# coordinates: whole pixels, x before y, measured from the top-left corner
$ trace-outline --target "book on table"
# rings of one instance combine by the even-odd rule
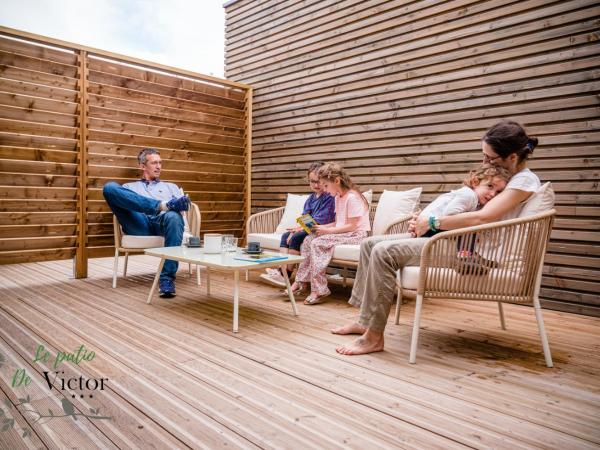
[[[312,228],[315,226],[313,225],[318,225],[318,224],[314,218],[309,214],[305,214],[296,219],[297,223],[309,234],[313,233],[312,232]]]
[[[248,254],[236,256],[232,259],[243,261],[253,262],[260,263],[284,260],[288,259],[288,257],[284,255],[275,255],[261,254],[253,255]]]

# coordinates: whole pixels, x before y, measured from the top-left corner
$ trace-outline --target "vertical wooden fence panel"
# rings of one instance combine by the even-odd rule
[[[250,86],[5,28],[0,28],[0,170],[3,180],[0,184],[0,263],[75,258],[75,275],[82,278],[87,272],[87,257],[113,255],[112,214],[102,196],[102,187],[108,181],[127,182],[139,178],[137,155],[143,147],[156,147],[163,158],[162,179],[179,184],[200,208],[202,215],[202,232],[218,231],[242,235],[248,207],[246,199],[250,151],[247,126],[252,97],[246,94]]]
[[[361,187],[374,189],[377,198],[384,189],[401,190],[423,185],[425,204],[440,193],[457,187],[470,168],[481,160],[480,139],[487,128],[502,118],[514,118],[541,140],[529,165],[545,181],[551,181],[555,189],[558,214],[545,264],[542,291],[544,306],[590,314],[600,314],[600,215],[598,185],[600,158],[598,123],[600,83],[599,2],[590,0],[545,1],[537,0],[426,0],[347,0],[318,2],[233,0],[226,4],[226,77],[253,85],[252,210],[256,211],[283,205],[287,192],[306,192],[305,169],[312,160],[336,160],[345,166]]]

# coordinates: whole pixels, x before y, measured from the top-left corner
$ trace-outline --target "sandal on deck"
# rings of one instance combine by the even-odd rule
[[[304,301],[305,306],[306,305],[314,305],[322,303],[326,301],[326,297],[328,297],[331,293],[329,292],[323,295],[313,297],[312,294],[307,297]]]
[[[306,292],[307,288],[307,284],[300,282],[295,282],[298,286],[297,288],[292,290],[293,295],[295,296],[302,293]],[[285,289],[284,289],[280,292],[282,295],[289,296],[287,288]]]

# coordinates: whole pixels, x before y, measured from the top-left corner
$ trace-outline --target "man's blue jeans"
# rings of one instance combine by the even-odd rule
[[[155,199],[142,196],[114,182],[109,182],[104,185],[103,194],[105,199],[116,216],[124,231],[127,235],[146,236],[152,235],[165,237],[165,247],[178,246],[182,244],[184,225],[183,217],[179,212],[168,211],[158,215],[160,201]],[[178,261],[166,260],[159,278],[174,280],[178,267]]]

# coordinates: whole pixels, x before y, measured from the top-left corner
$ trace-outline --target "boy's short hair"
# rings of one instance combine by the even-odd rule
[[[139,152],[138,156],[138,160],[139,164],[144,165],[147,161],[147,156],[153,154],[161,155],[160,154],[160,153],[157,149],[153,148],[144,148]]]
[[[463,180],[463,184],[468,187],[473,188],[481,183],[481,181],[487,178],[499,178],[504,180],[508,182],[512,176],[508,170],[502,167],[486,164],[484,164],[479,167],[471,171],[467,177]]]

